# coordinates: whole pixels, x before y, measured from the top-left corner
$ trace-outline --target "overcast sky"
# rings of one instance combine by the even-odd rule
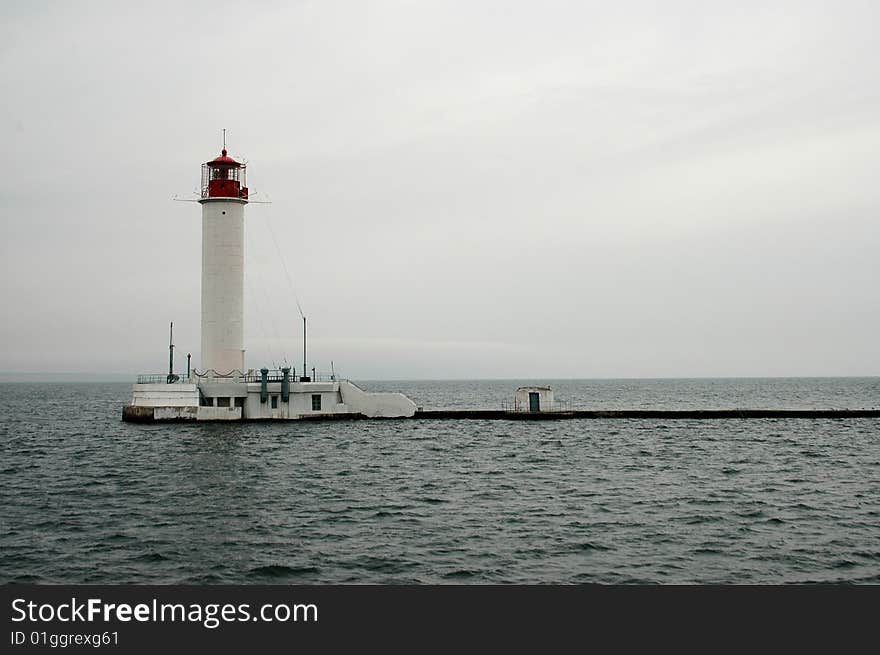
[[[0,7],[0,147],[5,155],[0,182],[3,275],[0,371],[162,372],[167,365],[167,322],[174,320],[180,366],[189,350],[199,362],[201,207],[171,197],[193,198],[203,162],[218,155],[225,126],[231,155],[247,160],[252,197],[272,202],[246,207],[246,363],[251,368],[301,360],[301,323],[276,241],[309,321],[311,365],[359,379],[389,378],[790,376],[880,374],[880,38],[880,2],[863,2],[358,1],[185,3],[3,1]]]

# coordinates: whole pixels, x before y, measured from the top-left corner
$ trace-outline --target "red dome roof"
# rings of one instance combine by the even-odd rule
[[[227,155],[227,150],[224,148],[221,152],[221,156],[217,157],[206,164],[210,165],[224,165],[233,167],[237,167],[242,165]]]

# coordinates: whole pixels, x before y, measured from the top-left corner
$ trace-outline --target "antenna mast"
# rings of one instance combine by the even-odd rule
[[[307,373],[307,369],[306,364],[307,360],[306,349],[307,340],[306,321],[306,317],[307,316],[303,315],[303,370],[303,377]],[[308,380],[307,376],[305,380]]]
[[[169,384],[173,382],[174,375],[173,372],[173,352],[174,348],[173,341],[173,322],[170,323],[169,346],[169,371],[167,381]]]

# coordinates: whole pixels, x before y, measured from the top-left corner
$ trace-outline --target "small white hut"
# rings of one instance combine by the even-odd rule
[[[518,388],[515,393],[514,411],[526,411],[531,412],[552,411],[554,402],[554,395],[553,391],[550,387],[532,386],[524,386]]]

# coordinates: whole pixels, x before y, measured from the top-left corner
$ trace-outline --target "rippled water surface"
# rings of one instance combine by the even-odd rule
[[[539,422],[419,420],[219,425],[130,425],[119,420],[129,384],[0,384],[0,582],[80,583],[545,582],[769,583],[846,581],[880,583],[880,419],[817,420],[571,420]],[[551,382],[558,396],[584,408],[863,408],[880,406],[880,379],[571,381]],[[521,381],[364,383],[369,390],[403,390],[425,409],[455,407],[496,408]]]

